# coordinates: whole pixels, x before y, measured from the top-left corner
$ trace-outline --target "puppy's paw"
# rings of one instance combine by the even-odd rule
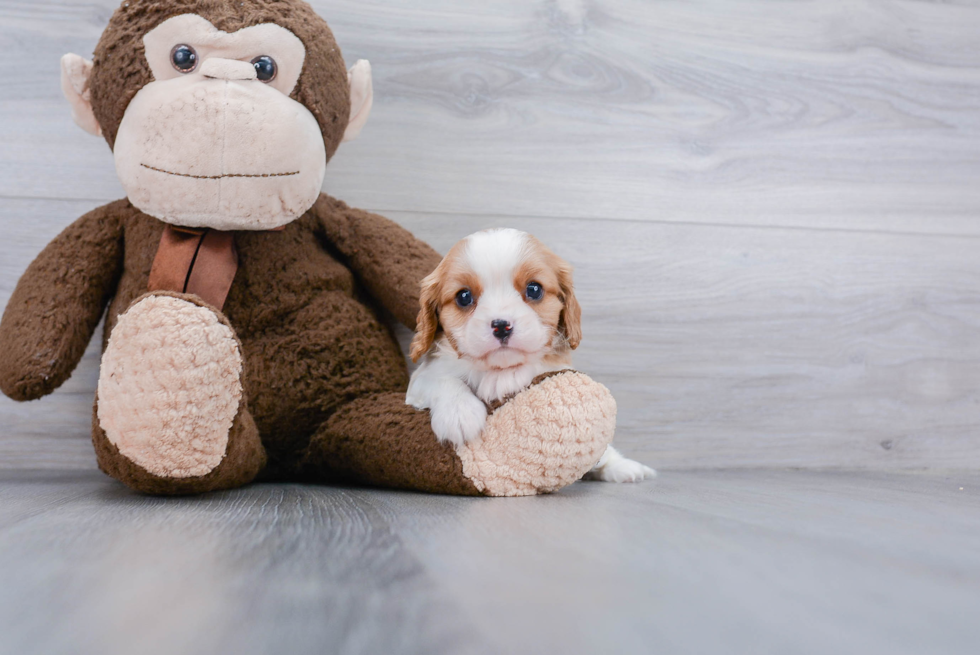
[[[430,409],[432,429],[440,441],[449,442],[456,446],[460,446],[476,439],[482,434],[487,418],[487,409],[483,402],[474,395],[469,394],[459,396],[454,403],[440,403]]]
[[[638,462],[624,457],[617,451],[610,447],[600,463],[583,477],[584,479],[619,483],[632,482],[637,482],[647,479],[652,479],[657,475],[655,470]]]

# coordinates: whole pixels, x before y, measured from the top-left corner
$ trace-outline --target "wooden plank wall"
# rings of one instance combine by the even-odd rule
[[[621,449],[660,468],[780,466],[883,469],[980,468],[980,5],[901,0],[658,2],[639,0],[337,0],[313,3],[332,26],[349,62],[368,57],[374,66],[376,106],[361,139],[343,147],[328,169],[327,191],[357,206],[387,214],[442,250],[473,230],[504,225],[530,230],[575,264],[586,333],[576,364],[609,386],[620,402]],[[80,213],[122,195],[106,143],[75,129],[59,91],[58,58],[68,50],[89,56],[114,7],[112,0],[0,0],[0,132],[0,303],[5,303],[19,274],[46,242]],[[88,431],[99,355],[92,348],[73,379],[49,399],[21,406],[0,398],[0,467],[93,467]]]

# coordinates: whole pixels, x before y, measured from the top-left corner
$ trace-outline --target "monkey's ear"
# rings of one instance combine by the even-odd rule
[[[102,136],[102,130],[94,115],[90,99],[90,93],[87,84],[92,71],[93,63],[76,54],[66,54],[61,59],[61,86],[63,93],[71,105],[72,116],[76,124],[86,131],[96,136]]]
[[[371,69],[370,63],[366,60],[358,60],[348,73],[349,84],[350,88],[351,108],[349,122],[343,137],[344,142],[352,140],[356,138],[366,123],[373,103],[373,91]]]

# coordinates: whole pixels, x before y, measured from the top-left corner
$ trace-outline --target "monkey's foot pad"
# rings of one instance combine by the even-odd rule
[[[134,303],[120,318],[112,333],[103,357],[98,390],[98,420],[108,439],[122,455],[152,474],[169,478],[186,478],[205,475],[217,467],[226,453],[231,429],[242,399],[242,358],[238,342],[232,330],[213,309],[170,295],[159,294],[145,296]]]
[[[522,392],[494,411],[488,420],[481,439],[458,448],[457,452],[462,462],[464,475],[473,481],[480,491],[492,496],[522,496],[555,491],[579,479],[596,464],[613,437],[616,419],[616,403],[608,389],[585,375],[577,372],[566,372],[548,378]]]

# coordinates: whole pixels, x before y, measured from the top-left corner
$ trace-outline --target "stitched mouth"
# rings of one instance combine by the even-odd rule
[[[260,178],[281,177],[298,175],[300,171],[279,173],[251,174],[236,174],[232,173],[217,175],[195,175],[170,171],[158,168],[141,163],[142,167],[153,171],[175,176],[197,179],[216,180],[226,178]]]

